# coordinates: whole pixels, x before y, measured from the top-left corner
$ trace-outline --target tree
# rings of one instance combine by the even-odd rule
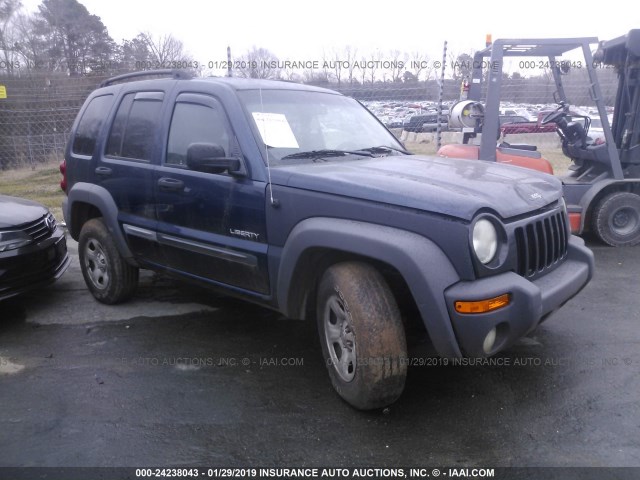
[[[419,80],[418,79],[411,71],[407,70],[403,73],[403,81],[406,83],[415,83]]]
[[[41,37],[46,40],[49,46],[48,53],[51,65],[56,69],[66,71],[72,76],[78,76],[85,75],[90,71],[104,68],[105,62],[113,58],[116,50],[115,44],[109,35],[106,28],[98,16],[90,14],[86,8],[76,0],[44,0],[39,7],[39,17],[45,22],[39,24]]]
[[[376,73],[381,62],[382,56],[381,51],[377,50],[371,53],[370,57],[370,61],[368,63],[368,67],[370,80],[372,84],[375,83],[376,77]]]
[[[38,16],[28,16],[20,13],[15,20],[16,36],[15,49],[21,56],[28,69],[51,70],[48,53],[49,45],[47,41],[46,35],[49,31],[45,21]]]
[[[356,59],[357,49],[347,45],[344,49],[333,49],[328,60],[327,55],[323,54],[323,66],[326,68],[327,72],[331,71],[337,82],[338,86],[341,86],[343,79],[346,75],[346,79],[351,86],[354,82],[355,71],[358,67]]]
[[[301,76],[299,72],[292,68],[285,68],[280,71],[280,75],[282,79],[294,82],[301,82],[303,78],[303,76]]]
[[[247,51],[244,55],[234,61],[234,65],[238,65],[239,67],[236,72],[238,76],[246,78],[271,79],[279,78],[280,75],[279,62],[278,58],[271,52],[264,48],[258,48],[254,46],[251,50]]]
[[[354,76],[355,69],[357,68],[357,64],[356,59],[357,51],[356,47],[346,46],[343,52],[343,59],[347,64],[347,78],[350,85],[353,85],[355,79]]]
[[[366,57],[362,56],[360,60],[359,64],[361,79],[361,84],[364,85],[366,81],[366,79],[368,72],[368,61]]]
[[[316,73],[314,69],[308,68],[303,70],[302,74],[303,82],[306,83],[314,83],[316,75]]]
[[[422,72],[426,73],[424,80],[427,81],[431,75],[431,73],[433,70],[433,62],[430,62],[430,59],[428,55],[420,51],[416,50],[410,54],[410,61],[409,66],[414,77],[419,81],[421,76]]]
[[[175,62],[180,63],[192,61],[190,57],[185,51],[183,43],[170,34],[154,36],[150,32],[146,32],[138,35],[134,41],[137,39],[141,42],[145,43],[147,48],[147,55],[150,55],[152,60],[162,67]],[[139,44],[133,47],[142,48]]]
[[[147,68],[147,65],[151,66],[154,60],[154,57],[147,42],[147,39],[143,33],[141,33],[131,40],[124,40],[120,48],[120,61],[125,70],[137,70],[143,68]]]
[[[0,51],[2,51],[2,59],[4,60],[5,68],[8,73],[12,72],[14,68],[15,42],[12,22],[14,19],[21,6],[20,0],[0,0]]]
[[[323,52],[323,70],[329,71],[333,71],[333,75],[337,82],[337,86],[340,87],[341,85],[341,81],[344,64],[340,57],[340,53],[336,48],[328,55]]]
[[[389,71],[392,82],[401,82],[402,69],[403,71],[405,64],[403,53],[396,49],[389,52],[389,56],[390,60],[389,65]]]
[[[464,53],[456,56],[455,54],[451,53],[450,58],[452,65],[452,78],[455,80],[460,80],[471,76],[473,63],[473,58],[468,54]]]

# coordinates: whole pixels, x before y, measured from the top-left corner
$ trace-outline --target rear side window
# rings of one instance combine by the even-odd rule
[[[160,121],[163,94],[159,92],[139,92],[125,95],[117,111],[111,130],[107,144],[105,155],[146,161],[150,161],[153,153],[155,137]]]
[[[113,95],[104,95],[93,98],[85,110],[79,123],[73,139],[72,150],[73,154],[92,156],[95,149],[97,139],[105,118],[108,114],[113,100]]]

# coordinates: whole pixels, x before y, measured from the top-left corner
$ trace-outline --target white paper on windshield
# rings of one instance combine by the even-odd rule
[[[271,147],[280,148],[300,148],[291,128],[284,114],[257,112],[252,112],[253,116],[262,138],[265,144]]]

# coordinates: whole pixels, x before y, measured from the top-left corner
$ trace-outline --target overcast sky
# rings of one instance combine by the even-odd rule
[[[80,0],[92,14],[99,16],[116,42],[133,38],[141,31],[149,31],[155,34],[172,34],[182,41],[194,60],[203,63],[225,60],[227,44],[236,57],[253,46],[268,48],[282,60],[322,60],[322,52],[350,45],[362,52],[379,49],[385,52],[396,49],[406,52],[423,50],[433,59],[442,55],[442,42],[446,40],[454,53],[469,53],[484,46],[486,33],[491,33],[494,39],[500,38],[596,36],[604,40],[624,34],[632,28],[640,28],[638,8],[620,0],[593,3],[555,0],[513,0],[508,2],[453,0],[442,1],[408,0],[381,2],[359,2],[344,0],[301,1],[269,0],[257,1],[235,0],[226,1],[184,0],[169,2],[146,0]],[[22,0],[27,11],[35,11],[40,0]]]

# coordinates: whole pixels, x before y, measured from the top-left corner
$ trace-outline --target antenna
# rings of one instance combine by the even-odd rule
[[[268,147],[265,141],[264,143],[266,162],[267,162],[268,182],[269,188],[270,202],[272,206],[277,208],[279,206],[279,202],[273,198],[273,191],[271,178],[270,163]],[[259,88],[260,104],[261,108],[261,112],[264,116],[264,108],[262,93],[262,89],[260,86]],[[263,129],[265,138],[268,138],[267,131],[267,127],[268,123],[264,121],[264,117],[262,119],[263,125]]]

